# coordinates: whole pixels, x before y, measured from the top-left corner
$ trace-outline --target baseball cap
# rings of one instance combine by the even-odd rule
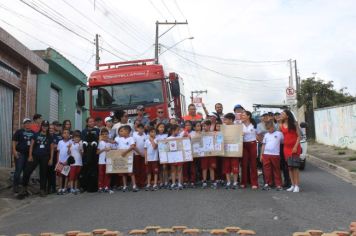
[[[235,105],[233,110],[240,109],[245,109],[241,106],[243,105],[237,104]]]
[[[143,110],[144,108],[144,106],[142,105],[138,105],[137,108],[137,110]]]
[[[107,121],[112,121],[112,118],[110,117],[106,117],[104,120],[105,123],[109,122]]]
[[[23,120],[23,124],[28,123],[26,122],[31,122],[31,119],[27,118],[24,118]]]

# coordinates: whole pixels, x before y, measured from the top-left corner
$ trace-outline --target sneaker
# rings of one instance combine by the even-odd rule
[[[109,192],[109,188],[107,187],[105,187],[104,192],[107,193]]]
[[[175,184],[171,184],[170,188],[168,189],[172,190],[176,188],[176,185]]]
[[[262,189],[263,190],[267,191],[272,189],[271,188],[268,184],[265,184]]]
[[[114,192],[113,190],[109,189],[108,193],[111,194],[115,193]]]
[[[80,193],[80,189],[76,188],[78,189],[75,189],[75,191],[78,195]]]
[[[177,185],[178,190],[183,190],[183,185],[179,183],[178,182],[178,187]]]
[[[290,192],[294,191],[295,186],[294,188],[293,184],[291,187],[286,190],[286,191]]]
[[[152,190],[153,191],[157,191],[159,189],[157,185],[153,185]]]
[[[299,186],[295,186],[293,192],[294,193],[299,193],[300,191],[300,190]]]
[[[70,189],[70,193],[72,194],[76,194],[76,193],[75,189]]]
[[[276,189],[276,191],[282,191],[283,189],[283,187],[279,186],[277,186]]]
[[[139,190],[137,186],[135,184],[132,189],[134,193],[135,192],[138,192]]]
[[[238,183],[236,182],[234,182],[232,186],[232,189],[238,189]]]
[[[203,181],[202,186],[202,188],[206,188],[207,186],[207,182],[205,181]]]
[[[164,184],[162,183],[160,183],[159,186],[159,188],[162,188],[160,189],[164,188]]]
[[[213,182],[211,186],[212,189],[217,189],[217,185],[218,186],[217,182]]]
[[[231,185],[231,182],[227,182],[225,186],[225,189],[230,189]]]
[[[101,189],[100,187],[98,190],[99,193],[102,193],[103,191],[102,187]]]
[[[191,188],[195,188],[195,183],[193,182],[191,182],[190,185]]]
[[[187,188],[188,187],[188,183],[186,182],[184,182],[183,185],[184,188]]]
[[[151,187],[148,183],[145,188],[145,191],[149,191]]]
[[[125,185],[122,189],[123,193],[124,192],[128,191],[128,187],[126,186]]]

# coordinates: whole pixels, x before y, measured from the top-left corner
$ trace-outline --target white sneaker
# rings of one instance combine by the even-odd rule
[[[292,185],[291,187],[286,190],[286,191],[290,192],[294,191],[295,186]]]
[[[294,193],[298,193],[300,190],[299,186],[295,186],[293,192]]]

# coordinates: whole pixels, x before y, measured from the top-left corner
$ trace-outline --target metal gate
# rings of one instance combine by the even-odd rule
[[[13,94],[14,94],[12,89],[0,83],[0,167],[11,167],[11,156],[12,138],[12,134],[13,104]]]
[[[50,89],[50,95],[49,118],[49,122],[58,121],[59,117],[59,91],[56,89],[52,87]]]

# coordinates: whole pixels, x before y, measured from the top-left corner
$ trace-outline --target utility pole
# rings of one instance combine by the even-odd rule
[[[199,95],[204,93],[207,94],[207,90],[194,90],[196,91],[191,91],[191,103],[193,103],[193,98],[195,93],[197,97],[198,95],[199,97]]]
[[[289,87],[293,88],[293,65],[292,64],[293,60],[291,59],[289,60],[290,68],[290,72],[289,83]]]
[[[296,91],[298,95],[298,92],[300,92],[300,77],[298,75],[297,66],[297,62],[298,61],[294,60],[295,73],[296,85]]]
[[[189,24],[188,23],[187,21],[183,22],[176,22],[178,21],[170,22],[167,21],[163,22],[156,21],[156,25],[155,42],[155,64],[158,64],[159,62],[159,38],[161,37],[169,31],[174,27],[177,25]],[[159,34],[159,25],[173,25],[170,28],[160,35]]]
[[[100,60],[99,51],[99,36],[97,33],[95,39],[96,55],[96,64],[95,66],[96,70],[99,70],[99,64]]]

